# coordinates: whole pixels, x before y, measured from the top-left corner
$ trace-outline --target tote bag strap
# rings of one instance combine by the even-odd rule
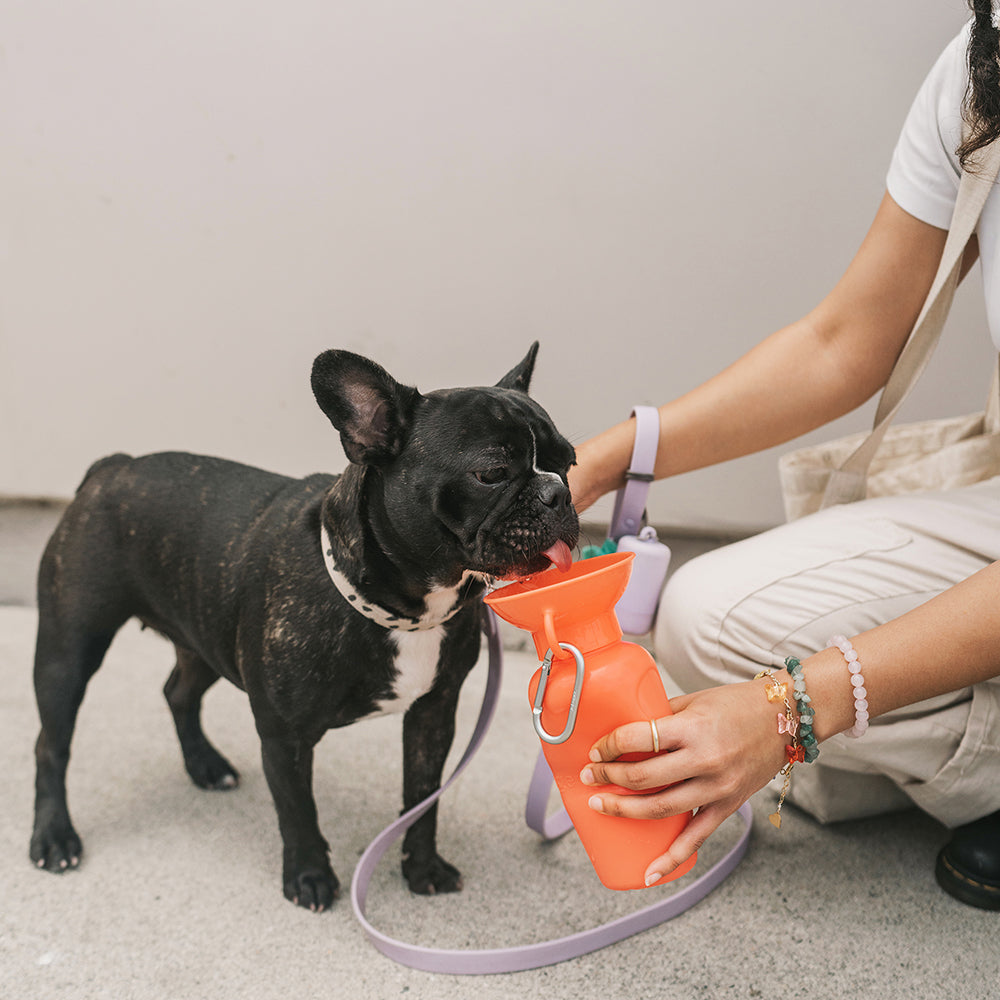
[[[983,150],[972,170],[963,170],[951,224],[939,267],[916,323],[897,360],[880,399],[871,434],[831,475],[822,502],[821,507],[854,501],[865,497],[868,468],[892,420],[924,370],[939,339],[958,284],[964,251],[977,225],[983,206],[1000,170],[1000,142],[993,142]]]
[[[992,381],[984,415],[984,432],[990,434],[1000,433],[1000,355],[998,355],[997,361],[994,365]]]

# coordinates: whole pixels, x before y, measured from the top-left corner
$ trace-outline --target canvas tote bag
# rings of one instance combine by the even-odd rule
[[[977,166],[963,172],[948,237],[936,275],[923,308],[883,390],[870,434],[854,434],[820,445],[808,446],[787,453],[779,459],[779,474],[786,515],[789,521],[833,504],[852,502],[863,498],[962,487],[1000,474],[1000,369],[994,371],[986,406],[982,412],[956,417],[929,420],[889,427],[903,402],[923,372],[938,341],[958,283],[964,250],[977,224],[982,208],[1000,169],[1000,142],[995,142],[980,152]]]

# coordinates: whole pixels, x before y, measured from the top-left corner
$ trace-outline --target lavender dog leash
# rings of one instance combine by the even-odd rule
[[[639,911],[597,927],[562,938],[516,947],[482,950],[454,950],[427,948],[392,939],[375,928],[364,914],[371,877],[388,848],[433,805],[465,769],[484,738],[497,706],[502,672],[502,651],[496,619],[490,611],[485,622],[489,653],[489,672],[482,707],[470,742],[451,776],[438,790],[387,827],[368,845],[355,870],[351,886],[351,902],[356,916],[374,946],[387,957],[414,969],[445,974],[490,974],[516,972],[554,964],[600,949],[673,918],[703,899],[733,871],[748,849],[752,818],[749,802],[738,809],[745,827],[736,844],[717,863],[684,889]],[[545,812],[553,778],[541,753],[529,789],[526,811],[527,824],[550,840],[572,829],[564,809],[547,818]]]

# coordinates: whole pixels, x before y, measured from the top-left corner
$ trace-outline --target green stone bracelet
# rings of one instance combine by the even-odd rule
[[[809,763],[815,762],[819,754],[819,747],[813,731],[814,712],[811,706],[811,699],[805,691],[804,671],[799,660],[790,656],[785,659],[785,665],[793,681],[793,695],[799,715],[799,727],[798,736],[804,750],[804,762]]]

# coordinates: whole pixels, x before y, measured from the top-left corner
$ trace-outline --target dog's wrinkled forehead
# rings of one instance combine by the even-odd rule
[[[574,461],[575,453],[569,442],[559,434],[549,416],[539,404],[522,392],[498,387],[441,390],[427,394],[428,405],[448,417],[442,423],[450,440],[441,445],[470,458],[477,452],[489,453],[499,461],[552,472],[564,472]]]

